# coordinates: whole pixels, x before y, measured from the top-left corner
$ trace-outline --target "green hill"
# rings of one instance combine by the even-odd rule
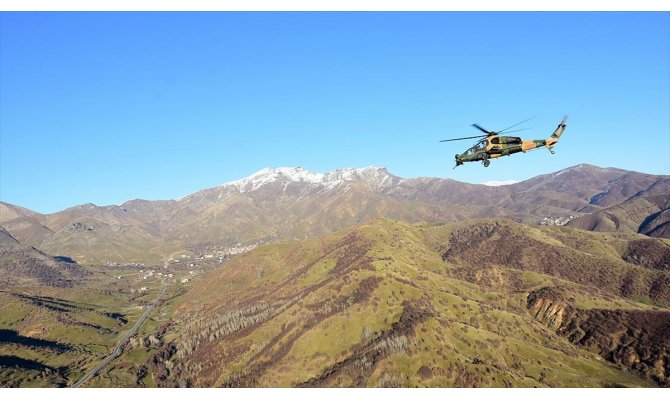
[[[541,288],[558,288],[569,297],[570,307],[581,310],[611,310],[619,312],[655,313],[653,318],[667,321],[670,298],[665,290],[653,289],[659,285],[667,288],[668,272],[625,262],[621,257],[637,235],[593,233],[558,227],[531,227],[501,220],[483,220],[444,225],[414,225],[386,220],[378,221],[322,238],[297,243],[266,245],[231,261],[184,296],[176,314],[175,330],[165,336],[166,362],[150,370],[158,386],[232,386],[291,387],[295,386],[512,387],[554,386],[567,387],[649,386],[667,383],[668,369],[651,370],[613,358],[596,344],[590,347],[574,341],[537,316],[528,299]],[[654,346],[668,348],[667,337],[656,335]],[[645,318],[629,318],[627,325],[640,324]]]

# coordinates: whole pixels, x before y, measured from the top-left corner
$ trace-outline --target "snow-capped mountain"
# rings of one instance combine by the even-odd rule
[[[312,172],[300,167],[265,168],[245,178],[200,191],[176,200],[150,201],[134,200],[118,205],[100,207],[88,203],[45,216],[8,204],[0,203],[0,225],[21,242],[52,254],[71,256],[83,262],[105,260],[140,260],[142,255],[154,252],[159,260],[164,248],[168,255],[176,248],[205,243],[239,242],[248,243],[258,240],[290,240],[317,236],[382,217],[411,223],[422,222],[444,223],[475,218],[505,218],[534,224],[549,218],[574,216],[574,224],[578,223],[581,216],[601,211],[609,216],[610,208],[633,197],[644,198],[644,202],[632,204],[640,209],[632,213],[629,206],[618,214],[636,215],[624,228],[636,232],[641,224],[649,225],[648,215],[664,215],[670,190],[670,177],[648,175],[616,169],[581,165],[514,184],[494,187],[437,178],[400,178],[379,167],[345,168],[323,173]],[[589,220],[578,226],[620,229],[601,218],[594,222]],[[664,217],[653,223],[654,233],[666,238],[666,231],[654,228],[667,222]]]
[[[301,167],[280,167],[275,169],[269,168],[265,168],[245,178],[221,185],[221,187],[233,187],[239,190],[240,193],[250,192],[258,189],[267,184],[278,182],[286,184],[293,182],[327,186],[329,188],[334,188],[345,182],[362,182],[374,191],[379,191],[390,186],[396,185],[402,181],[402,179],[389,173],[385,168],[371,166],[362,168],[350,168],[338,169],[324,173],[317,173],[309,171]]]

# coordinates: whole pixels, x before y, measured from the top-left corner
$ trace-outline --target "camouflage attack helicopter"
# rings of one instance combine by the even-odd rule
[[[554,155],[553,149],[566,127],[565,123],[566,115],[555,130],[548,139],[530,140],[522,140],[521,138],[512,136],[502,136],[501,133],[509,133],[516,132],[528,129],[528,128],[506,132],[510,129],[530,120],[530,118],[497,132],[487,130],[476,124],[471,125],[485,133],[485,135],[481,135],[469,137],[442,140],[439,142],[444,142],[479,138],[483,138],[470,148],[461,154],[456,154],[455,157],[456,164],[454,168],[467,162],[482,161],[484,167],[488,167],[490,163],[490,159],[497,158],[520,152],[524,152],[545,146]]]

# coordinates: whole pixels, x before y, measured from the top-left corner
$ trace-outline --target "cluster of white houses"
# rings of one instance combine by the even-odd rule
[[[551,217],[553,216],[545,217],[540,223],[540,225],[555,226],[563,226],[574,219],[576,217],[573,215],[568,215],[570,216],[565,216]]]

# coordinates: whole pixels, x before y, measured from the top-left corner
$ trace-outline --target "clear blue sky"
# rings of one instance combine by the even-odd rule
[[[0,27],[0,199],[48,214],[80,203],[115,204],[134,198],[171,199],[246,176],[264,167],[300,166],[320,173],[340,167],[385,166],[394,174],[405,177],[432,176],[477,183],[493,180],[520,180],[580,163],[660,174],[670,174],[670,13],[464,13],[1,13]],[[454,154],[470,146],[469,141],[440,144],[439,139],[478,134],[469,124],[476,122],[493,131],[538,114],[521,135],[526,138],[547,138],[563,115],[569,113],[568,128],[553,156],[544,149],[494,161],[488,169],[474,163],[452,170]]]

